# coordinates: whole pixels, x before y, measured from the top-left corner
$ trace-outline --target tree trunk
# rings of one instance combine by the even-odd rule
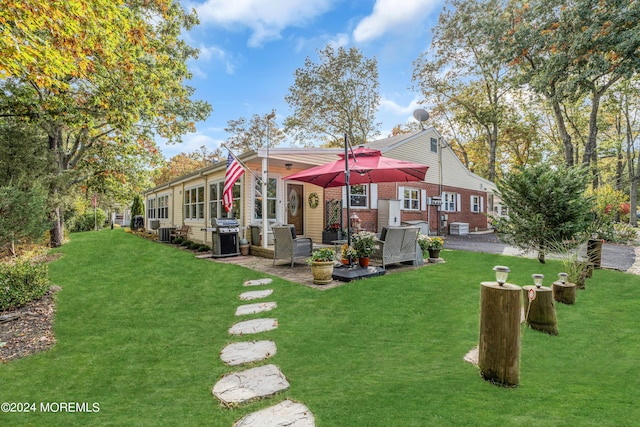
[[[506,283],[502,287],[495,282],[481,282],[481,305],[478,364],[483,378],[498,384],[509,386],[517,386],[519,382],[520,344],[521,298],[521,287]]]
[[[62,246],[64,239],[64,230],[62,208],[56,206],[50,214],[50,218],[52,223],[52,227],[50,230],[50,247],[54,248]]]
[[[59,205],[61,204],[59,195],[60,185],[57,179],[52,179],[49,191],[51,198],[58,206],[53,206],[49,216],[52,226],[50,230],[50,246],[54,248],[62,246],[64,238],[63,215],[63,208]],[[61,128],[53,125],[53,129],[49,133],[48,140],[51,157],[55,162],[55,173],[58,177],[61,176],[65,169],[64,155],[61,151],[62,139],[62,132]]]
[[[526,322],[532,329],[548,333],[552,335],[558,335],[557,320],[552,289],[548,287],[524,286],[522,290],[523,297],[525,302],[524,307]],[[531,289],[535,289],[535,298],[529,301],[529,293]]]
[[[559,281],[554,282],[552,287],[553,291],[554,300],[561,303],[571,305],[575,303],[576,297],[576,285],[572,283],[566,282],[564,284]]]
[[[567,167],[572,167],[574,164],[574,156],[572,140],[570,135],[567,130],[564,118],[560,104],[556,101],[553,100],[548,96],[553,108],[555,118],[559,133],[564,147],[565,160]]]

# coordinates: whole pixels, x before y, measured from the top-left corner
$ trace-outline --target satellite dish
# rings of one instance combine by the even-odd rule
[[[422,109],[417,109],[413,111],[413,117],[420,122],[421,128],[424,129],[423,125],[422,127],[423,122],[427,121],[429,118],[429,114],[426,110]]]

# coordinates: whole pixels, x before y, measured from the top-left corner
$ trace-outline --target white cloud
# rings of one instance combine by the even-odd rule
[[[360,21],[353,33],[354,40],[357,42],[366,42],[380,37],[389,32],[403,32],[409,30],[413,26],[421,23],[426,20],[430,13],[442,0],[405,0],[401,1],[393,0],[377,0],[372,13]]]
[[[278,39],[282,30],[290,26],[302,26],[327,11],[336,0],[314,0],[310,1],[288,0],[207,0],[202,4],[195,6],[199,17],[203,25],[210,23],[224,26],[228,28],[249,28],[253,32],[247,44],[252,47],[259,47],[267,41]]]
[[[205,146],[208,151],[213,151],[220,147],[220,145],[225,142],[210,137],[200,132],[187,134],[183,138],[183,142],[178,144],[168,144],[164,142],[160,142],[158,143],[160,150],[165,158],[168,159],[180,153],[191,153],[200,149],[200,147]]]
[[[235,72],[238,60],[224,50],[216,46],[206,46],[201,44],[198,47],[199,53],[197,61],[200,62],[218,62],[224,64],[226,74],[234,74]],[[192,69],[195,75],[203,78],[207,76],[202,69]]]
[[[394,101],[381,95],[380,110],[383,114],[389,114],[397,116],[401,116],[405,115],[412,116],[413,111],[418,108],[422,108],[419,103],[419,99],[414,97],[407,105],[401,105]]]

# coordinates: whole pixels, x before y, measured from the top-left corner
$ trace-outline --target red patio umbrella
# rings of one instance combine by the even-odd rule
[[[339,155],[342,159],[305,170],[286,177],[283,179],[306,182],[325,188],[343,186],[387,182],[409,182],[424,181],[429,166],[390,158],[382,156],[380,151],[361,146],[348,155],[348,166],[344,163],[345,154]],[[351,172],[347,183],[346,171]]]
[[[345,134],[345,153],[339,156],[343,159],[317,166],[288,176],[283,179],[305,182],[317,185],[324,188],[386,182],[411,182],[424,181],[429,166],[410,162],[383,157],[380,150],[376,150],[360,146],[349,154],[346,162],[348,142]],[[347,196],[346,208],[347,212],[347,243],[351,244],[350,211],[350,200]]]

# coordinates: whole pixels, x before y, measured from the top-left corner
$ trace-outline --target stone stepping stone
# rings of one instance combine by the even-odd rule
[[[278,351],[274,341],[262,340],[263,341],[244,342],[240,342],[229,344],[221,351],[220,356],[221,360],[228,365],[233,366],[263,360],[273,356]]]
[[[212,390],[213,395],[225,405],[230,406],[234,404],[241,404],[257,398],[267,397],[288,389],[289,384],[284,375],[275,365],[270,364],[227,375],[220,379],[214,386]]]
[[[251,300],[264,298],[271,295],[274,291],[271,289],[266,289],[268,290],[252,291],[245,292],[239,295],[239,298],[246,301]]]
[[[276,302],[263,302],[261,303],[257,303],[242,305],[238,307],[235,313],[236,316],[240,316],[249,314],[253,314],[263,312],[270,311],[277,307]]]
[[[290,400],[286,400],[278,404],[247,415],[234,423],[233,427],[253,427],[257,426],[266,427],[279,427],[283,426],[302,427],[315,427],[315,420],[311,411],[303,404],[294,402]]]
[[[270,278],[265,278],[261,279],[258,279],[246,281],[244,282],[244,286],[257,286],[264,285],[272,283],[272,279]]]
[[[229,330],[229,334],[234,335],[238,335],[251,334],[269,331],[278,328],[278,323],[277,319],[271,318],[267,318],[265,319],[255,319],[239,322],[233,325]]]

